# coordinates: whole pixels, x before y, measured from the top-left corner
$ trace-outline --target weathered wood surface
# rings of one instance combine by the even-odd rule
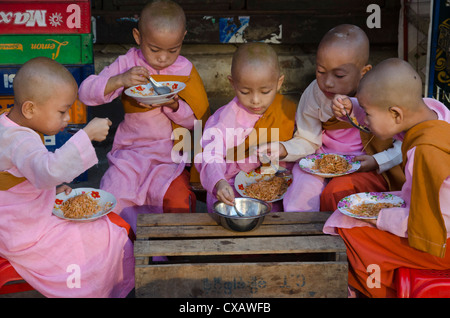
[[[275,212],[268,215],[258,229],[248,232],[234,232],[225,229],[216,222],[213,214],[203,213],[179,214],[142,214],[138,216],[135,249],[136,265],[135,269],[136,293],[137,297],[345,297],[347,292],[347,266],[345,245],[339,236],[324,235],[322,231],[323,225],[330,214],[329,212]],[[169,261],[159,262],[151,261],[153,256],[167,256]]]
[[[284,297],[302,298],[321,297],[347,297],[347,262],[288,262],[282,263],[275,262],[271,263],[188,264],[181,264],[140,266],[136,266],[136,297],[176,297],[190,298],[199,297],[203,298],[212,297],[241,297],[245,298]]]

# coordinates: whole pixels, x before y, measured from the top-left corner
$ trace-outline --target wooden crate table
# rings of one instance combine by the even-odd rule
[[[137,227],[134,251],[136,260],[135,273],[136,297],[205,297],[280,297],[347,297],[347,265],[345,245],[339,236],[323,235],[322,226],[331,213],[325,212],[303,212],[273,213],[268,215],[258,229],[247,232],[236,232],[230,231],[217,224],[214,214],[205,213],[173,214],[139,214],[137,221]],[[168,260],[156,262],[152,260],[152,256],[166,256]]]

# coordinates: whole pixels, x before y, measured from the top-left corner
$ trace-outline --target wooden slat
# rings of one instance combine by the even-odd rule
[[[229,298],[238,297],[252,298],[275,297],[315,298],[320,297],[347,297],[347,262],[306,262],[300,263],[296,262],[270,263],[188,264],[179,264],[144,266],[136,266],[136,297],[160,297],[185,298],[199,297],[203,298],[214,297],[225,297]]]
[[[214,225],[218,223],[214,219],[214,214],[204,213],[195,213],[185,214],[179,213],[181,214],[139,214],[137,220],[137,226],[161,226],[184,225],[201,225],[199,226]],[[331,212],[273,212],[266,216],[263,224],[280,224],[320,222],[325,222],[331,214]]]
[[[219,239],[202,239],[180,240],[163,240],[151,241],[136,240],[134,246],[134,254],[136,257],[145,256],[176,256],[209,255],[229,255],[252,254],[274,254],[297,253],[310,253],[345,252],[345,246],[340,237],[322,235],[324,236],[295,236],[277,237],[277,239],[270,237],[223,238]]]
[[[160,226],[138,227],[136,233],[137,239],[149,239],[172,238],[208,237],[222,237],[245,236],[276,236],[299,235],[319,235],[323,234],[322,229],[324,224],[318,223],[307,223],[305,224],[291,224],[283,225],[275,224],[261,225],[257,230],[245,232],[234,232],[217,225],[207,226],[201,226],[197,225],[191,226],[178,225],[174,226]]]

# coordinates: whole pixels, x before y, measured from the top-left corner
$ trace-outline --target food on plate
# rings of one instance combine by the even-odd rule
[[[266,201],[271,201],[276,199],[282,196],[287,190],[288,186],[288,182],[282,177],[275,176],[267,180],[261,180],[251,184],[244,188],[244,192],[247,196],[261,200]]]
[[[142,85],[138,85],[129,90],[131,93],[136,94],[142,96],[150,96],[157,95],[155,92],[153,87],[147,88],[146,86]],[[178,88],[178,84],[172,84],[172,87],[167,83],[162,84],[170,88],[171,92]]]
[[[319,171],[320,173],[339,174],[343,173],[347,171],[351,168],[351,164],[347,160],[341,156],[332,154],[324,154],[321,159],[316,159],[314,165],[313,169]]]
[[[91,197],[88,193],[82,193],[84,194],[77,195],[68,199],[62,204],[60,208],[63,213],[64,217],[69,218],[76,219],[87,218],[93,215],[102,210],[101,206],[100,206],[96,200]]]
[[[369,217],[373,217],[378,215],[381,209],[388,208],[396,207],[400,207],[401,206],[400,202],[399,204],[387,203],[384,202],[380,203],[364,203],[353,206],[349,209],[350,212],[356,215],[360,216]]]

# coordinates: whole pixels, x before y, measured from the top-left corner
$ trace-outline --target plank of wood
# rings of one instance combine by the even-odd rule
[[[136,297],[181,297],[185,298],[198,297],[204,298],[213,297],[225,297],[229,298],[238,297],[246,298],[281,297],[309,298],[314,297],[347,297],[347,272],[348,268],[346,262],[288,262],[282,263],[274,262],[266,263],[235,263],[181,264],[159,265],[136,266],[135,274]]]
[[[201,255],[231,255],[254,254],[271,254],[300,253],[340,253],[345,252],[345,245],[339,236],[335,236],[322,235],[320,236],[300,236],[270,237],[258,237],[206,239],[172,240],[136,240],[134,246],[134,254],[136,257],[145,256],[178,256]]]
[[[139,214],[137,218],[137,227],[144,226],[179,225],[214,225],[218,223],[215,220],[215,214],[211,213],[172,213],[168,214]],[[281,224],[298,223],[321,222],[325,222],[331,214],[331,212],[272,212],[265,217],[263,224]]]
[[[154,226],[138,227],[136,233],[137,239],[157,239],[166,238],[171,239],[209,237],[233,237],[237,236],[241,237],[262,236],[276,236],[299,235],[322,235],[323,223],[306,223],[302,224],[287,224],[283,225],[277,224],[272,224],[262,225],[256,230],[245,232],[236,232],[228,230],[218,225],[207,226],[199,225],[194,225]]]

